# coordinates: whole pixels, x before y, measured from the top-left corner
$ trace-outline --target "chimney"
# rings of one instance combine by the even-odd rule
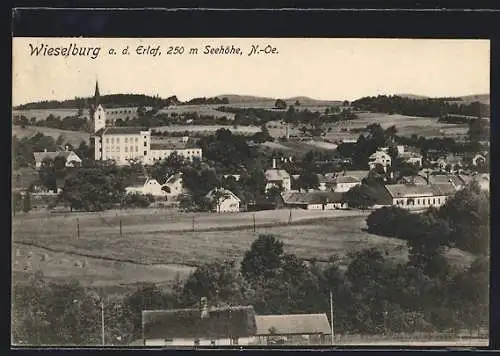
[[[201,315],[201,319],[208,318],[209,315],[208,310],[208,302],[206,297],[202,297],[200,300],[200,307]]]
[[[276,169],[276,160],[277,159],[273,158],[272,163],[272,168],[275,169]]]

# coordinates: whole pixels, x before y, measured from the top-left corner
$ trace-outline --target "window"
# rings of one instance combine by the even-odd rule
[[[147,151],[144,151],[144,156],[148,155],[147,154]]]
[[[433,204],[435,204],[435,199],[433,199]]]
[[[231,338],[231,344],[234,345],[238,345],[238,339],[237,337],[235,338]]]
[[[138,146],[135,146],[135,152],[138,152]]]
[[[128,138],[126,136],[125,138],[125,143],[129,142],[128,141]]]
[[[119,142],[119,138],[116,138],[116,142],[118,145]]]
[[[117,146],[116,151],[119,152],[120,152],[120,148],[121,147]]]
[[[114,138],[111,138],[111,142],[113,145],[114,142]]]
[[[197,346],[201,345],[200,344],[200,340],[199,339],[195,339],[194,341],[194,345]]]
[[[105,141],[107,143],[109,143],[109,139],[107,137]]]
[[[144,147],[147,147],[147,142],[144,142]]]
[[[136,144],[138,142],[138,138],[136,136],[135,140]]]
[[[127,146],[125,146],[125,152],[128,152]]]
[[[216,341],[215,340],[211,340],[210,343],[210,345],[215,346],[216,345]]]

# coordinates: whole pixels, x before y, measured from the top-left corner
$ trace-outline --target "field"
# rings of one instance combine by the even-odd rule
[[[201,116],[201,115],[208,116],[213,116],[216,118],[220,118],[225,117],[229,120],[234,120],[235,114],[231,113],[228,113],[217,110],[217,108],[223,106],[220,104],[211,104],[209,105],[181,105],[173,107],[166,108],[159,110],[158,114],[166,114],[170,115],[173,113],[177,114],[196,113]]]
[[[81,141],[89,141],[90,134],[86,132],[76,131],[69,131],[65,130],[53,129],[48,127],[34,126],[27,126],[24,129],[19,126],[12,125],[12,136],[16,135],[18,138],[29,137],[34,135],[39,132],[47,136],[51,136],[56,140],[61,135],[63,136],[64,142],[68,142],[77,148]]]
[[[346,133],[341,131],[341,128],[350,129],[364,128],[373,123],[378,123],[385,129],[393,125],[395,125],[400,136],[410,136],[413,134],[426,137],[443,137],[443,136],[455,138],[463,137],[467,134],[468,126],[465,124],[447,124],[438,122],[436,118],[432,118],[414,117],[395,114],[394,115],[371,113],[359,113],[359,119],[353,120],[341,126],[337,125],[330,125],[331,129],[324,138],[334,141],[346,136]],[[357,138],[360,134],[349,134],[353,136],[348,138]]]
[[[225,128],[230,130],[234,133],[238,133],[242,134],[251,135],[261,131],[260,127],[255,126],[251,126],[215,125],[172,125],[168,126],[161,126],[153,127],[151,128],[159,132],[167,131],[168,132],[183,132],[188,131],[194,133],[201,133],[212,134],[219,129]]]
[[[161,209],[145,209],[130,211],[112,211],[101,213],[78,213],[54,214],[43,212],[16,216],[13,221],[13,271],[20,280],[24,273],[41,269],[48,278],[59,279],[76,278],[89,285],[117,288],[130,286],[142,281],[149,281],[168,287],[176,277],[184,278],[191,272],[193,267],[204,262],[225,259],[239,260],[259,234],[274,234],[284,242],[286,251],[308,260],[314,259],[326,261],[333,255],[338,255],[343,265],[347,264],[346,253],[372,246],[384,249],[395,260],[404,261],[407,257],[406,244],[401,240],[377,236],[364,231],[366,212],[352,211],[314,211],[292,210],[292,224],[288,224],[290,210],[263,211],[255,213],[256,231],[253,231],[253,213],[211,214],[207,213],[199,214],[180,213]],[[454,263],[463,264],[469,263],[472,257],[458,250],[449,250],[448,256]],[[119,226],[120,218],[122,222],[122,237]],[[79,239],[77,229],[77,217],[79,224]],[[192,232],[193,218],[195,228]]]
[[[78,114],[78,108],[70,109],[41,109],[19,110],[13,110],[13,115],[24,115],[29,120],[34,117],[36,118],[36,121],[44,120],[51,114],[56,117],[60,117],[62,119],[68,116],[74,116]]]

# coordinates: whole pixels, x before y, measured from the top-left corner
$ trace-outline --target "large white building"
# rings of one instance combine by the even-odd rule
[[[166,142],[152,142],[151,130],[137,127],[106,127],[106,112],[103,107],[99,102],[100,96],[97,82],[93,106],[91,111],[94,125],[94,143],[95,149],[94,160],[113,160],[119,165],[126,165],[132,162],[136,162],[149,165],[169,157],[175,151],[178,155],[190,160],[194,158],[202,159],[202,149],[193,146],[188,138],[183,138],[177,141]]]

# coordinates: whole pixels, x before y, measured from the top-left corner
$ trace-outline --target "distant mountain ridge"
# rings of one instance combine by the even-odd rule
[[[343,100],[324,100],[316,99],[305,96],[299,96],[287,98],[279,98],[263,97],[251,95],[225,94],[211,97],[214,98],[227,98],[229,105],[233,104],[243,104],[270,105],[274,104],[277,99],[282,99],[289,105],[293,105],[298,101],[301,105],[308,106],[337,106],[342,105]],[[182,104],[175,95],[167,98],[161,98],[158,96],[151,96],[140,94],[113,94],[101,96],[101,101],[104,105],[113,106],[137,106],[141,103],[146,106],[153,105],[168,105],[172,104],[177,105]],[[59,101],[52,100],[38,101],[15,106],[13,110],[40,109],[55,109],[74,108],[84,106],[93,98],[87,97],[85,98],[78,98]],[[483,104],[490,105],[490,94],[474,94],[476,95],[459,96],[459,101],[449,100],[452,102],[468,104],[477,101]],[[432,97],[407,93],[395,94],[397,96],[420,100],[429,99]]]

